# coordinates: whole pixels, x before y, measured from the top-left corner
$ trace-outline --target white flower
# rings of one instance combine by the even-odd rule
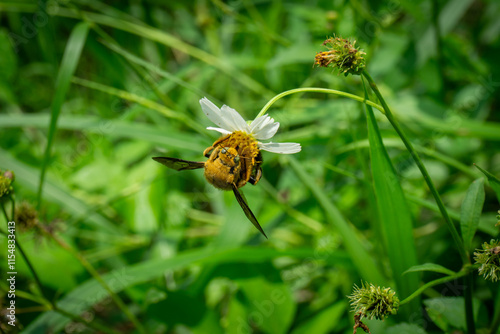
[[[279,127],[279,122],[274,122],[274,119],[266,115],[257,118],[249,125],[237,111],[225,105],[219,108],[205,97],[200,100],[201,107],[206,116],[219,127],[208,127],[207,129],[217,131],[225,135],[237,131],[241,131],[250,135],[257,140],[264,140],[271,139],[276,133]],[[284,154],[291,154],[299,152],[301,148],[300,144],[296,143],[262,143],[258,141],[258,148],[270,152]]]

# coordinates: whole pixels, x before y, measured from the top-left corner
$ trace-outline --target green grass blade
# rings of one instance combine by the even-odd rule
[[[390,261],[393,277],[397,286],[398,295],[402,297],[408,296],[419,287],[419,274],[410,274],[403,277],[403,273],[410,267],[417,265],[416,249],[413,237],[413,225],[410,211],[396,173],[385,148],[371,107],[366,104],[366,112],[368,127],[368,137],[370,144],[370,153],[374,187],[379,216],[380,226],[384,239],[385,248]],[[418,303],[415,301],[410,304],[411,308],[402,310],[407,315],[418,310]]]
[[[85,131],[112,138],[127,138],[139,140],[143,140],[172,149],[201,153],[210,143],[210,141],[205,141],[199,136],[195,136],[172,131],[166,131],[166,129],[143,123],[125,121],[117,119],[107,120],[94,116],[61,115],[57,124],[59,128],[69,130]],[[0,128],[12,128],[17,127],[24,128],[29,127],[46,128],[50,115],[44,114],[22,114],[18,115],[0,115]]]
[[[270,99],[275,94],[261,84],[233,66],[224,58],[217,57],[205,51],[195,47],[164,31],[144,25],[142,25],[108,16],[89,12],[82,12],[86,20],[90,22],[115,28],[131,33],[149,40],[155,41],[164,45],[178,50],[184,53],[200,60],[218,69],[244,86],[258,94],[260,94]],[[71,17],[79,19],[82,18],[70,10],[60,9],[56,15]]]
[[[426,271],[430,271],[447,275],[454,275],[457,273],[440,265],[432,263],[425,263],[425,264],[414,266],[405,271],[404,274],[412,272]]]
[[[342,237],[343,242],[356,268],[363,279],[378,285],[383,285],[387,283],[384,277],[376,265],[374,259],[368,252],[356,233],[352,225],[346,221],[339,210],[328,198],[321,188],[317,186],[313,179],[308,175],[300,163],[294,157],[284,157],[290,164],[292,168],[301,181],[308,187],[323,209],[324,209],[329,222],[334,225],[338,232]]]
[[[149,62],[139,57],[138,57],[117,45],[106,41],[102,41],[102,44],[123,57],[130,62],[141,66],[148,70],[149,72],[165,78],[180,86],[185,88],[201,97],[204,96],[208,98],[215,103],[215,101],[223,103],[217,99],[209,94],[209,93],[202,90],[190,83],[181,79],[177,76],[172,74]]]
[[[79,23],[73,30],[68,40],[56,81],[55,92],[51,107],[51,119],[49,127],[48,138],[44,156],[41,166],[41,170],[37,200],[39,209],[41,205],[43,186],[46,170],[49,163],[51,152],[51,148],[57,126],[58,119],[65,97],[70,85],[71,79],[75,71],[80,58],[81,52],[86,40],[89,28],[88,23]]]
[[[472,241],[477,229],[485,198],[484,185],[484,179],[480,178],[471,183],[461,207],[460,227],[465,249],[470,252],[472,245]]]
[[[186,126],[190,127],[200,133],[205,134],[206,132],[205,128],[195,122],[184,114],[175,111],[151,100],[135,94],[122,90],[95,82],[75,77],[71,81],[79,85],[92,89],[106,93],[110,95],[116,96],[129,101],[134,102],[147,108],[157,111],[166,117],[176,119],[184,123]]]
[[[205,248],[189,251],[168,259],[156,259],[143,262],[138,264],[120,268],[101,276],[114,292],[118,293],[131,286],[149,281],[162,275],[167,271],[179,269],[192,264],[205,265],[215,263],[219,264],[234,262],[246,262],[250,263],[267,262],[278,257],[289,256],[303,259],[320,256],[314,249],[302,249],[287,251],[280,251],[271,249],[251,247],[242,247],[240,248],[209,251]],[[60,308],[75,314],[80,314],[93,305],[97,304],[109,295],[95,279],[90,279],[77,287],[56,303]],[[71,320],[53,312],[45,312],[29,325],[22,333],[33,334],[44,332],[46,328],[51,328],[53,332],[59,332]],[[328,260],[337,263],[346,262],[343,255],[337,259],[337,255],[328,253]]]
[[[476,168],[478,168],[487,178],[491,187],[495,192],[498,200],[500,204],[500,180],[496,177],[494,175],[478,166],[479,165],[474,164]]]
[[[62,186],[55,183],[48,179],[45,185],[45,196],[46,200],[57,204],[63,209],[72,214],[74,219],[80,219],[87,224],[101,231],[105,231],[110,234],[121,235],[120,229],[115,226],[115,224],[103,216],[91,209],[91,206],[71,195],[70,191]],[[0,149],[0,160],[2,163],[2,167],[12,170],[16,175],[16,184],[20,185],[26,189],[35,193],[37,189],[38,170],[17,160],[7,152]]]

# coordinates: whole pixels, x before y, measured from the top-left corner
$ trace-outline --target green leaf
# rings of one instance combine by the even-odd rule
[[[388,327],[385,331],[386,334],[425,334],[427,333],[424,329],[419,326],[415,324],[403,323],[401,323],[394,326]]]
[[[466,327],[465,318],[464,297],[440,297],[438,298],[428,299],[424,301],[428,315],[436,325],[444,331],[447,332],[455,328],[464,330]],[[480,304],[477,300],[474,300],[473,306],[474,312],[473,311],[475,319],[479,310]]]
[[[115,119],[109,120],[89,115],[82,116],[72,115],[61,115],[58,122],[59,129],[86,131],[111,138],[127,138],[146,141],[166,147],[166,148],[201,153],[209,144],[209,142],[204,142],[202,137],[173,131],[169,128],[153,126],[149,124]],[[46,128],[50,115],[44,114],[36,114],[32,115],[23,114],[19,115],[0,115],[0,128],[4,128],[19,127],[24,128],[29,127]]]
[[[444,274],[449,275],[453,275],[457,274],[455,272],[440,265],[432,263],[424,263],[426,264],[418,265],[414,266],[405,271],[404,274],[411,272],[428,271],[430,271]]]
[[[489,184],[491,187],[495,192],[497,196],[497,198],[500,204],[500,180],[496,177],[494,175],[478,166],[479,165],[474,164],[476,168],[477,168],[488,178]]]
[[[464,242],[464,246],[467,251],[470,251],[472,246],[472,241],[477,229],[485,198],[484,187],[484,179],[481,178],[473,181],[467,192],[461,208],[460,224],[462,236]]]
[[[374,260],[363,244],[355,231],[355,228],[346,221],[337,207],[328,198],[324,192],[305,171],[303,166],[294,158],[290,156],[282,158],[288,160],[290,165],[301,181],[307,186],[323,208],[330,223],[337,229],[354,264],[363,279],[378,285],[383,285],[386,281],[382,274],[376,265]]]
[[[322,310],[316,314],[311,318],[301,324],[295,329],[293,330],[292,334],[306,334],[310,333],[321,334],[331,333],[336,327],[336,326],[341,319],[345,312],[348,306],[347,302],[340,301]]]
[[[71,82],[71,79],[75,71],[80,58],[81,53],[87,37],[89,26],[86,22],[81,22],[75,26],[68,40],[56,81],[55,92],[51,107],[51,118],[49,127],[48,138],[44,156],[41,165],[40,181],[38,191],[38,207],[40,207],[42,198],[43,185],[47,166],[49,165],[52,144],[56,131],[58,118],[64,101]]]
[[[192,264],[205,265],[235,262],[267,262],[277,257],[288,256],[294,256],[300,258],[309,258],[319,255],[313,249],[284,251],[251,247],[241,247],[243,248],[209,251],[205,248],[185,252],[174,257],[165,259],[154,259],[114,270],[101,276],[115,293],[137,284],[144,283],[162,275],[168,270],[176,270]],[[90,279],[81,284],[57,302],[58,306],[70,313],[80,314],[91,306],[101,301],[110,295],[95,279]],[[23,333],[29,333],[36,334],[42,332],[47,328],[51,328],[54,333],[60,331],[71,320],[57,313],[50,311],[42,314],[26,328]],[[339,262],[333,253],[326,258],[333,263]]]
[[[247,321],[252,323],[267,333],[271,333],[282,334],[287,333],[288,329],[292,322],[295,311],[296,305],[289,287],[282,282],[271,282],[260,276],[257,276],[238,280],[241,290],[245,296],[246,306],[248,313]]]
[[[408,268],[417,265],[417,260],[413,232],[412,218],[396,173],[385,148],[371,107],[366,104],[366,113],[368,125],[368,137],[370,145],[370,153],[374,187],[382,233],[384,238],[384,244],[390,263],[399,296],[404,297],[408,296],[419,287],[419,276],[415,274],[410,274],[403,277]],[[418,308],[418,299],[411,303],[411,309],[402,312],[416,312]]]
[[[123,235],[120,228],[116,227],[115,223],[95,211],[92,206],[73,196],[70,191],[63,185],[56,182],[48,177],[45,187],[45,193],[44,195],[46,200],[57,204],[63,209],[72,214],[74,220],[80,219],[85,223],[107,233],[117,235]],[[7,152],[0,149],[0,161],[2,161],[2,167],[15,171],[16,177],[16,182],[26,189],[35,193],[37,189],[38,170],[17,160]]]

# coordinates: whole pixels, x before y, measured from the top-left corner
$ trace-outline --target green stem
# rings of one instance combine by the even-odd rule
[[[473,277],[471,272],[464,277],[465,292],[464,290],[465,313],[466,317],[467,330],[468,334],[475,334],[475,326],[473,312],[473,301],[472,303],[473,295],[472,297],[473,291]]]
[[[63,240],[52,234],[48,232],[42,227],[39,229],[45,234],[52,238],[55,241],[63,248],[72,254],[84,267],[99,284],[107,291],[114,302],[134,325],[140,333],[145,334],[146,330],[138,320],[134,314],[130,311],[123,301],[111,288],[95,269],[90,262],[77,251],[70,246]]]
[[[427,289],[433,286],[444,283],[450,281],[451,281],[464,276],[468,274],[474,267],[470,266],[471,267],[467,267],[454,275],[447,276],[427,283],[423,285],[409,296],[400,302],[400,306],[401,305],[408,303]],[[471,269],[466,269],[469,268]]]
[[[500,289],[497,293],[497,298],[494,307],[495,312],[490,330],[490,334],[495,334],[497,333],[500,326]]]
[[[84,319],[77,315],[72,314],[59,308],[54,301],[51,300],[46,297],[43,290],[43,286],[35,269],[24,250],[16,235],[15,242],[16,248],[20,253],[28,267],[28,268],[32,275],[43,299],[47,301],[52,309],[57,312],[75,321],[83,323],[89,327],[102,332],[111,334],[116,333],[114,331],[94,322],[90,322]],[[12,219],[14,219],[15,209],[15,199],[11,196],[10,198],[12,202]],[[3,202],[1,206],[7,222],[13,221],[9,219]],[[2,234],[8,235],[7,234],[2,231]]]
[[[57,305],[53,304],[52,306],[53,310],[54,311],[73,320],[73,321],[82,323],[90,328],[94,329],[98,332],[100,332],[112,334],[116,334],[119,332],[113,331],[115,330],[109,328],[94,321],[88,321],[80,316],[76,315],[75,315],[64,310],[59,308]]]
[[[383,107],[373,102],[361,97],[341,91],[331,89],[311,87],[306,87],[304,88],[299,88],[286,91],[279,94],[275,96],[264,106],[256,117],[257,118],[264,115],[269,108],[278,100],[285,96],[297,93],[311,92],[331,94],[349,98],[360,102],[365,103],[377,109],[383,113],[385,112]]]
[[[463,264],[469,264],[469,257],[468,257],[459,234],[447,212],[443,202],[430,177],[427,170],[413,146],[392,113],[380,92],[377,86],[369,74],[365,71],[363,71],[363,75],[367,80],[370,86],[380,102],[385,112],[386,117],[394,128],[413,158],[432,194],[446,223],[460,254]]]
[[[8,222],[12,221],[9,218],[3,202],[1,204],[2,210],[4,214],[6,221]]]

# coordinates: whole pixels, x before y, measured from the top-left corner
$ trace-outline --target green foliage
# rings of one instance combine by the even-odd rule
[[[484,179],[479,179],[474,181],[468,189],[464,200],[461,207],[461,218],[460,220],[462,237],[464,241],[464,246],[467,251],[471,251],[472,240],[476,232],[483,206],[485,196],[484,191]]]
[[[392,288],[401,300],[398,315],[366,322],[372,333],[436,333],[467,329],[466,319],[474,319],[478,331],[495,331],[500,325],[499,288],[476,274],[479,265],[469,263],[461,256],[498,237],[497,218],[500,196],[498,143],[500,139],[499,96],[500,7],[493,1],[401,2],[379,1],[235,1],[0,1],[0,176],[2,197],[0,220],[0,306],[8,305],[7,267],[8,221],[17,216],[16,291],[17,324],[23,333],[67,332],[150,333],[352,333],[355,322],[346,297],[359,282]],[[232,194],[216,190],[205,182],[201,169],[179,172],[165,169],[150,159],[156,155],[203,162],[202,152],[218,138],[197,102],[205,96],[219,106],[227,104],[251,121],[276,94],[304,87],[322,88],[290,91],[269,105],[265,112],[281,124],[274,142],[298,142],[303,151],[290,157],[263,152],[263,179],[255,186],[247,185],[241,190],[270,239],[264,241],[246,218]],[[364,92],[360,76],[345,76],[313,66],[327,36],[340,36],[356,43],[354,73],[369,72],[416,152],[410,152],[383,113],[382,102],[369,92],[367,97],[374,111],[363,109]],[[419,155],[465,245],[460,249],[415,162],[414,153]],[[496,246],[477,252],[489,278],[496,274]],[[15,173],[15,182],[5,178],[6,169]],[[474,281],[465,287],[462,278],[474,275]],[[336,49],[348,60],[349,50]],[[11,329],[1,320],[0,330]],[[419,312],[425,306],[428,317]]]

